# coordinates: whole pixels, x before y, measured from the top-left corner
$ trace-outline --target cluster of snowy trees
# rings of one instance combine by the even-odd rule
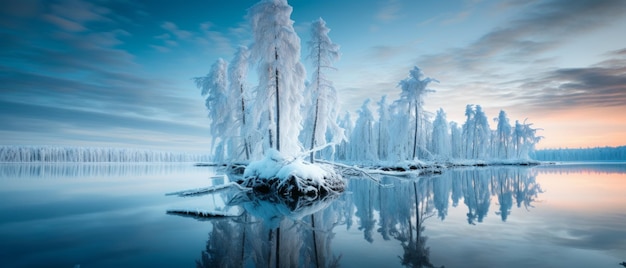
[[[544,149],[535,151],[533,158],[542,161],[626,161],[626,146],[621,146],[617,147],[605,147],[583,148],[574,148]]]
[[[434,91],[427,88],[428,84],[436,80],[424,76],[418,67],[414,67],[409,73],[409,77],[399,82],[402,92],[399,99],[388,105],[385,95],[377,102],[378,120],[375,120],[369,104],[371,100],[366,100],[359,111],[356,123],[352,124],[350,115],[345,116],[340,124],[350,135],[349,140],[341,143],[337,149],[336,159],[346,161],[396,161],[423,159],[444,161],[454,159],[528,159],[540,137],[530,123],[516,121],[512,126],[505,111],[500,111],[499,116],[493,119],[496,124],[496,129],[491,129],[488,118],[480,105],[467,105],[465,111],[466,121],[461,125],[455,122],[447,122],[445,110],[439,109],[432,120],[433,115],[423,110],[424,94]]]
[[[44,146],[0,146],[0,162],[200,162],[209,160],[209,156],[205,155],[167,152],[119,148],[78,147]]]
[[[306,72],[300,60],[300,40],[293,27],[293,22],[290,18],[292,9],[285,0],[263,0],[249,9],[248,17],[252,29],[254,41],[250,49],[244,46],[240,47],[229,65],[222,59],[216,60],[207,76],[195,78],[196,84],[206,98],[206,103],[214,145],[215,161],[232,161],[257,159],[271,148],[291,157],[304,153],[305,148],[312,150],[324,146],[330,141],[340,141],[344,139],[343,130],[337,126],[336,93],[332,83],[326,78],[325,73],[339,57],[339,47],[331,41],[327,34],[330,30],[321,18],[312,24],[309,46],[309,56],[315,67],[310,83],[305,83]],[[248,69],[256,67],[258,82],[257,86],[248,86],[247,81]]]
[[[345,161],[396,161],[424,159],[431,160],[460,159],[527,159],[539,139],[532,124],[516,122],[512,126],[504,111],[496,118],[497,130],[490,130],[488,119],[479,105],[468,105],[466,111],[467,121],[462,125],[447,121],[445,112],[440,109],[432,121],[433,115],[423,109],[426,94],[435,91],[428,88],[428,84],[438,81],[425,76],[417,66],[411,69],[407,78],[398,83],[401,90],[400,99],[388,104],[385,96],[378,103],[378,117],[370,109],[370,100],[365,100],[354,124],[349,113],[339,120],[335,88],[325,75],[339,57],[339,46],[331,41],[328,35],[330,30],[321,18],[312,23],[308,57],[314,66],[310,80],[305,83],[306,73],[300,58],[300,40],[294,29],[290,16],[292,9],[285,0],[262,0],[249,9],[248,17],[254,40],[250,47],[241,46],[229,64],[223,59],[216,60],[207,76],[195,78],[196,84],[205,98],[213,141],[212,151],[215,162],[246,161],[258,159],[270,149],[275,149],[288,156],[299,156],[309,154],[311,163],[316,158]],[[248,85],[247,71],[256,66],[258,82],[255,86]]]

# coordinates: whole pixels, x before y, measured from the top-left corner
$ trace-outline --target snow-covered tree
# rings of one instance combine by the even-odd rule
[[[510,151],[510,144],[512,140],[512,130],[510,125],[509,120],[505,111],[501,110],[498,116],[495,120],[497,122],[497,126],[495,138],[495,144],[496,150],[495,148],[496,158],[507,159],[511,157]]]
[[[474,142],[474,138],[475,112],[472,104],[467,104],[465,111],[466,120],[462,127],[462,157],[468,159],[472,158],[474,154],[475,147]]]
[[[485,114],[480,105],[476,105],[475,109],[474,134],[474,143],[476,147],[474,158],[485,158],[487,155],[490,143],[491,132],[486,114]]]
[[[229,150],[226,142],[231,135],[233,121],[233,111],[230,105],[232,103],[229,98],[228,88],[227,71],[228,64],[224,60],[220,58],[212,65],[210,72],[206,76],[193,78],[197,87],[201,90],[201,94],[205,98],[205,105],[208,111],[208,117],[210,121],[210,131],[213,139],[212,144],[212,150],[216,149],[215,156],[215,161],[224,161],[228,152],[223,150]],[[215,145],[218,140],[222,144]],[[222,150],[216,150],[219,148],[226,148]]]
[[[256,94],[257,104],[254,118],[260,122],[259,127],[262,131],[267,133],[267,146],[274,148],[289,156],[301,152],[302,148],[298,140],[302,121],[301,106],[303,99],[305,72],[304,68],[300,61],[300,40],[293,27],[293,22],[290,18],[292,7],[284,0],[263,0],[250,8],[248,15],[253,34],[253,42],[251,50],[251,54],[257,65],[259,81]]]
[[[252,133],[251,124],[252,126],[249,116],[250,99],[246,83],[249,61],[249,52],[246,46],[240,46],[237,51],[229,66],[228,73],[230,84],[229,90],[230,92],[230,106],[234,108],[233,112],[236,124],[238,128],[238,135],[242,146],[241,150],[245,158],[245,160],[249,160],[252,154],[252,150],[250,133]]]
[[[462,154],[462,148],[463,150],[462,143],[463,145],[462,138],[462,133],[461,129],[456,122],[450,122],[450,137],[451,153],[451,157],[456,159],[461,158]]]
[[[401,101],[406,102],[408,105],[407,113],[413,121],[414,125],[413,131],[412,152],[412,157],[414,160],[417,156],[417,151],[420,146],[419,141],[420,134],[424,135],[426,133],[422,128],[422,124],[420,124],[423,120],[423,107],[425,94],[434,91],[426,87],[432,82],[438,82],[438,81],[429,77],[424,78],[424,76],[420,68],[416,66],[409,72],[409,77],[399,82],[399,86],[402,88],[401,97]],[[422,147],[426,144],[422,143]]]
[[[487,118],[480,105],[472,106],[474,105],[467,105],[465,114],[466,116],[466,121],[463,125],[463,129],[464,157],[467,159],[482,159],[486,157],[489,149],[491,132]]]
[[[330,31],[323,19],[320,18],[312,23],[311,32],[311,39],[308,43],[309,47],[309,51],[308,58],[312,60],[314,69],[312,73],[312,79],[309,88],[312,103],[309,122],[311,129],[310,150],[311,150],[326,143],[326,133],[332,138],[331,142],[338,143],[345,139],[343,131],[337,124],[337,96],[336,91],[331,81],[326,78],[325,71],[328,69],[333,69],[332,65],[339,57],[339,46],[331,41],[328,35]],[[311,152],[310,158],[312,163],[314,160],[314,152]]]
[[[534,149],[535,144],[543,137],[539,136],[536,136],[536,131],[539,130],[531,127],[534,124],[526,123],[526,120],[522,123],[516,120],[515,124],[515,128],[513,134],[513,143],[515,150],[517,158],[522,159],[528,159],[531,153]]]
[[[433,123],[432,137],[431,144],[431,152],[436,155],[442,158],[446,159],[450,157],[451,151],[450,145],[451,139],[448,130],[448,124],[444,110],[441,107],[437,112],[435,120]]]
[[[376,154],[376,144],[374,138],[374,132],[373,128],[374,122],[374,117],[369,107],[370,99],[366,99],[359,111],[359,116],[355,124],[355,126],[350,139],[350,143],[351,147],[349,160],[368,160],[372,161],[377,159]]]
[[[390,146],[389,142],[390,138],[389,128],[390,118],[389,111],[389,107],[387,103],[387,97],[385,94],[378,103],[378,111],[379,119],[376,124],[375,128],[377,132],[377,155],[380,160],[388,160],[389,156],[389,150]]]

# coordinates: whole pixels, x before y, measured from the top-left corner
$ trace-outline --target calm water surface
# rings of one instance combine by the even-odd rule
[[[227,180],[216,169],[182,164],[0,164],[0,267],[250,267],[281,266],[402,267],[622,267],[617,264],[626,260],[626,163],[599,164],[578,163],[535,167],[500,167],[449,169],[439,176],[415,178],[381,177],[382,185],[367,179],[349,178],[347,191],[339,196],[316,202],[304,200],[289,204],[250,199],[233,191],[187,198],[164,195],[169,192],[221,184]],[[170,209],[196,209],[242,216],[207,220],[167,214]],[[229,201],[241,206],[226,206]]]

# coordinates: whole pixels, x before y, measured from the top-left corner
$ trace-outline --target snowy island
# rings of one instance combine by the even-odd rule
[[[272,195],[285,199],[302,198],[314,200],[342,192],[345,187],[343,176],[357,175],[375,179],[378,174],[392,175],[438,173],[447,167],[456,166],[502,164],[537,164],[528,157],[540,139],[530,123],[516,121],[512,126],[504,110],[494,120],[498,123],[495,131],[490,128],[488,118],[480,105],[467,104],[466,120],[462,125],[447,121],[443,108],[433,114],[423,109],[426,94],[434,92],[428,85],[439,81],[425,76],[419,67],[410,68],[408,77],[399,82],[400,98],[391,102],[384,96],[378,103],[377,116],[370,110],[370,99],[365,100],[353,123],[353,116],[348,112],[340,118],[336,90],[326,74],[334,69],[332,64],[340,58],[339,45],[333,43],[329,35],[330,30],[322,18],[312,22],[307,56],[313,67],[309,78],[300,57],[301,43],[290,18],[292,7],[284,0],[262,0],[248,10],[253,43],[249,46],[240,46],[229,64],[221,58],[214,63],[206,76],[193,78],[205,100],[212,138],[213,163],[230,167],[232,171],[244,172],[232,182],[231,186],[261,196]],[[225,187],[200,189],[171,193],[182,196],[195,195],[212,192]],[[256,76],[247,76],[250,69],[256,69]]]

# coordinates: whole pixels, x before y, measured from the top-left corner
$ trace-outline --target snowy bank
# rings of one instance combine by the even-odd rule
[[[255,193],[260,194],[268,194],[273,193],[285,197],[306,197],[310,199],[316,199],[324,197],[330,194],[343,192],[345,186],[345,182],[340,175],[335,172],[332,166],[321,164],[313,164],[305,162],[300,158],[288,159],[278,151],[274,150],[269,150],[264,159],[250,163],[246,168],[244,172],[242,186],[252,188]]]

